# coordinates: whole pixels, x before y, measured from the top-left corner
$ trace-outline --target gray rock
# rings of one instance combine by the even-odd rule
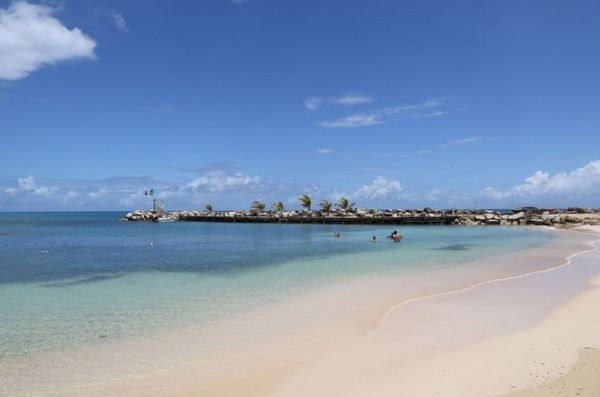
[[[508,219],[511,220],[517,220],[521,219],[525,217],[525,213],[521,211],[521,212],[516,213],[508,216]]]

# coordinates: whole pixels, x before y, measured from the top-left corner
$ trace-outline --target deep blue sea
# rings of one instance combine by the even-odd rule
[[[150,334],[174,326],[209,322],[227,315],[303,293],[327,285],[367,277],[456,266],[476,258],[538,246],[553,238],[546,233],[520,228],[437,226],[396,227],[405,237],[401,243],[392,243],[384,238],[395,228],[386,226],[287,225],[265,224],[231,224],[183,222],[165,223],[123,222],[121,212],[65,212],[59,213],[0,213],[0,364],[21,357],[91,345],[105,338],[118,339]],[[341,233],[341,239],[334,239],[335,230]]]

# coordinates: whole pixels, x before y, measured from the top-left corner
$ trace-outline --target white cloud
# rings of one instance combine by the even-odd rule
[[[186,191],[210,193],[219,193],[237,191],[249,191],[258,190],[262,184],[262,179],[258,176],[250,176],[234,171],[233,167],[216,163],[208,165],[200,170],[201,175],[186,184],[181,190]]]
[[[323,121],[319,123],[322,127],[333,128],[352,128],[368,126],[379,124],[383,123],[384,121],[379,115],[375,114],[364,114],[357,114],[329,121]]]
[[[110,14],[110,15],[117,29],[123,33],[128,33],[129,31],[126,21],[124,17],[121,13],[115,12],[114,12]]]
[[[388,179],[382,176],[377,176],[370,185],[364,185],[351,196],[356,199],[376,200],[383,199],[388,199],[396,197],[403,189],[399,182],[394,179]]]
[[[374,102],[373,101],[372,97],[367,95],[342,95],[344,96],[332,97],[318,97],[318,96],[306,98],[305,103],[306,108],[310,110],[315,110],[324,104],[330,104],[346,106],[354,106],[362,104]]]
[[[268,180],[258,176],[245,174],[229,163],[211,163],[202,167],[188,168],[188,172],[193,172],[196,176],[187,178],[177,183],[158,180],[148,177],[115,177],[99,179],[35,179],[31,176],[10,180],[0,179],[0,208],[7,210],[127,210],[152,207],[152,199],[164,199],[168,209],[197,209],[210,202],[220,209],[235,209],[244,208],[253,200],[261,200],[271,203],[301,191],[313,194],[319,193],[319,186],[312,181],[300,181],[289,178],[278,180]],[[154,189],[154,196],[144,196],[144,190]]]
[[[92,191],[88,192],[88,195],[93,198],[97,198],[105,196],[107,196],[110,192],[106,187],[102,187],[96,191]]]
[[[349,106],[353,106],[366,103],[370,103],[374,100],[369,96],[363,95],[346,95],[348,96],[343,96],[335,98],[332,98],[335,104]]]
[[[317,154],[322,155],[330,155],[332,152],[332,150],[328,148],[321,148],[316,151]]]
[[[600,160],[592,160],[584,166],[570,172],[562,172],[552,175],[549,173],[538,170],[531,176],[525,179],[523,183],[517,185],[506,191],[497,190],[492,187],[487,187],[484,191],[484,195],[499,200],[519,198],[531,199],[541,197],[548,200],[563,198],[570,200],[568,205],[575,205],[574,203],[589,197],[597,197],[600,193]]]
[[[25,191],[31,191],[35,189],[35,182],[33,176],[29,176],[24,178],[19,178],[18,181],[19,188]]]
[[[241,172],[228,164],[211,164],[194,170],[195,176],[178,183],[165,182],[146,177],[118,177],[95,180],[65,179],[47,180],[27,176],[12,180],[0,180],[0,207],[9,210],[103,209],[120,209],[151,208],[153,198],[165,199],[169,209],[200,208],[203,204],[211,203],[222,209],[244,208],[249,202],[256,199],[271,202],[295,195],[288,204],[295,205],[298,192],[311,194],[314,200],[325,197],[335,200],[342,196],[359,202],[361,206],[373,206],[377,203],[394,206],[420,207],[426,205],[445,207],[461,206],[495,208],[527,205],[546,206],[597,206],[597,199],[600,195],[600,159],[592,161],[574,171],[552,174],[538,170],[521,183],[507,190],[499,190],[489,187],[477,193],[449,191],[441,187],[428,187],[429,191],[405,190],[398,180],[381,176],[353,191],[324,190],[312,181],[301,182],[290,179],[274,181]],[[155,196],[144,196],[143,191],[154,188]]]
[[[67,200],[74,199],[80,197],[80,193],[77,192],[72,190],[68,190],[65,196],[66,201]]]
[[[434,98],[419,104],[404,105],[400,106],[383,108],[367,113],[356,114],[329,121],[322,121],[318,124],[323,127],[346,128],[360,127],[374,125],[400,119],[413,118],[430,118],[443,116],[449,112],[440,108],[448,102],[448,98]]]
[[[465,144],[477,142],[482,140],[483,138],[480,136],[472,136],[474,137],[470,137],[456,140],[442,144],[438,147],[443,148],[459,145],[463,145]]]
[[[231,0],[232,4],[238,5],[247,3],[249,1],[247,0]]]
[[[17,188],[13,187],[5,188],[4,191],[7,195],[11,196],[15,196],[25,194],[30,194],[36,196],[49,196],[55,193],[58,189],[54,186],[38,186],[32,176],[28,176],[23,178],[18,178],[17,183]]]
[[[16,80],[24,78],[37,69],[46,64],[52,64],[69,59],[86,58],[93,59],[96,42],[76,28],[69,29],[53,16],[53,9],[43,5],[31,4],[25,1],[17,1],[5,9],[0,9],[0,79],[9,80]]]
[[[305,105],[307,109],[311,110],[315,110],[319,107],[323,100],[323,98],[317,97],[312,97],[305,99]]]
[[[380,109],[377,112],[383,115],[391,117],[395,117],[408,118],[408,117],[417,118],[438,117],[447,114],[447,111],[441,110],[435,110],[448,103],[448,98],[433,98],[425,101],[419,104],[401,105],[402,106],[391,107]]]
[[[261,178],[257,176],[247,176],[240,174],[233,175],[224,175],[202,176],[195,179],[186,184],[184,190],[189,190],[197,192],[220,193],[231,191],[246,190],[253,190],[259,187],[261,182]]]

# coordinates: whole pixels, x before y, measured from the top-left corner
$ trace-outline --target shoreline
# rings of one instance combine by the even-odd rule
[[[574,258],[587,253],[593,252],[598,250],[597,242],[600,242],[600,233],[599,238],[596,243],[591,242],[592,248],[576,252],[566,257],[564,263],[544,269],[539,270],[535,270],[521,274],[498,278],[479,282],[463,288],[424,296],[417,297],[403,301],[389,309],[382,318],[378,326],[379,328],[394,311],[406,305],[424,300],[439,298],[452,295],[459,294],[478,288],[488,285],[523,278],[556,270],[567,266],[571,264]]]
[[[199,338],[198,329],[176,330],[164,334],[111,346],[111,350],[89,349],[89,357],[114,357],[128,351],[137,352],[155,344],[162,344],[166,354],[171,347],[178,349],[190,348],[188,352],[178,350],[183,357],[173,357],[169,352],[165,357],[164,366],[108,378],[102,383],[89,379],[76,390],[66,387],[48,395],[104,395],[108,394],[129,395],[199,395],[223,396],[244,394],[250,396],[275,395],[281,385],[288,384],[296,375],[310,368],[324,356],[362,340],[369,335],[376,334],[389,327],[389,320],[393,325],[396,312],[431,301],[443,301],[475,291],[509,283],[566,267],[570,260],[584,253],[580,248],[576,254],[571,251],[590,239],[590,235],[572,231],[548,230],[548,233],[557,233],[558,239],[536,248],[474,261],[469,267],[471,280],[459,277],[454,289],[428,295],[421,293],[423,285],[415,290],[418,296],[410,297],[410,285],[417,279],[406,277],[400,285],[387,277],[345,281],[337,286],[331,286],[296,297],[262,311],[244,314],[239,320],[251,327],[276,328],[280,326],[279,322],[286,322],[303,329],[293,335],[283,334],[272,340],[259,342],[259,347],[231,347],[217,362],[193,349],[193,341]],[[530,320],[520,319],[513,325],[483,332],[476,339],[511,332]],[[443,272],[421,273],[416,277],[444,279],[444,288],[448,288],[448,281],[457,276],[451,268]],[[531,270],[526,274],[519,273],[522,269],[513,263],[519,259],[528,261]],[[466,343],[464,340],[449,340],[442,350]],[[50,355],[40,361],[40,365],[62,358]],[[498,262],[495,271],[485,266],[490,260]],[[178,340],[190,341],[191,345],[170,344]],[[548,257],[556,260],[552,267],[548,268]],[[233,341],[239,337],[233,332],[228,337]],[[571,249],[570,253],[560,258],[565,249]],[[409,288],[399,295],[395,289]],[[412,323],[419,324],[424,319],[416,318]],[[413,351],[412,356],[416,361],[420,356]],[[318,326],[314,328],[306,327],[307,322]],[[224,323],[219,329],[226,329],[230,324]],[[433,282],[428,288],[439,289]],[[386,360],[386,353],[382,353],[382,359]],[[315,311],[320,317],[315,321]],[[481,277],[488,278],[497,277],[481,281]],[[573,298],[567,294],[565,300]],[[142,354],[139,358],[149,359]]]
[[[159,392],[149,394],[160,396],[173,394],[184,396],[201,394],[215,396],[226,396],[243,394],[249,396],[262,396],[267,395],[282,396],[329,395],[340,393],[346,395],[366,396],[395,395],[400,391],[406,391],[406,383],[413,375],[406,377],[402,383],[393,379],[388,384],[392,385],[391,390],[382,390],[377,381],[369,384],[368,378],[360,372],[372,365],[377,368],[380,361],[386,362],[394,348],[390,345],[390,335],[377,353],[365,348],[364,341],[369,339],[371,335],[381,332],[381,328],[387,327],[386,321],[390,314],[385,314],[376,325],[371,324],[370,330],[346,339],[340,346],[336,339],[335,347],[322,347],[324,353],[319,357],[302,360],[283,366],[272,365],[271,371],[258,371],[252,376],[239,376],[213,383],[210,387],[198,385],[170,390],[166,393]],[[480,291],[498,285],[505,286],[510,283],[529,279],[538,275],[551,274],[555,271],[568,268],[574,258],[596,251],[598,246],[594,245],[592,249],[587,249],[573,253],[561,263],[551,268],[505,278],[485,281],[479,284],[429,297],[420,297],[411,302],[401,304],[397,308],[402,311],[403,307],[417,306],[428,301],[445,300],[454,296],[464,296],[473,291]],[[531,326],[538,321],[523,321],[505,330],[486,330],[472,340],[453,341],[447,346],[439,346],[435,349],[444,353],[462,346],[470,346],[488,338],[500,338]],[[400,351],[404,350],[416,362],[422,362],[423,358],[404,343]],[[338,364],[342,372],[339,378],[332,377],[332,372]],[[411,395],[438,395],[423,393],[419,388],[411,389]],[[354,349],[356,354],[346,358],[344,354],[347,349]],[[464,390],[457,394],[438,394],[443,396],[448,395],[469,395],[478,396],[482,394],[463,394]],[[544,311],[544,316],[555,309],[553,305]],[[387,372],[390,368],[379,368],[379,372]],[[396,340],[400,337],[393,332],[391,338]],[[432,374],[428,374],[422,381],[426,382]],[[348,380],[359,379],[358,385]],[[412,363],[402,363],[402,365],[411,367]],[[396,389],[393,385],[402,385],[401,389]],[[581,294],[581,285],[575,295]],[[574,298],[569,295],[565,301],[569,301]],[[148,394],[151,390],[145,389],[143,394]],[[391,308],[387,311],[393,313],[396,308]],[[565,303],[559,300],[557,304],[561,306]],[[138,395],[139,389],[130,395]],[[415,337],[422,339],[420,332]],[[436,344],[443,345],[438,338]],[[367,364],[369,357],[374,361]],[[593,241],[599,241],[596,235]],[[424,320],[418,316],[417,320]],[[328,360],[333,357],[333,362]]]
[[[122,395],[207,395],[222,396],[239,394],[260,396],[273,394],[295,374],[304,371],[327,352],[332,352],[387,327],[389,318],[395,311],[422,304],[428,300],[443,300],[466,294],[471,290],[485,289],[492,284],[510,283],[510,279],[495,283],[496,279],[484,281],[482,285],[474,286],[472,280],[493,277],[495,273],[484,265],[492,259],[498,261],[497,274],[516,273],[509,278],[528,278],[518,275],[522,268],[510,264],[520,258],[524,260],[529,258],[534,269],[531,273],[537,273],[534,267],[542,268],[541,272],[549,272],[547,258],[555,258],[553,269],[564,267],[564,257],[561,253],[570,247],[570,255],[578,244],[568,236],[576,236],[578,241],[588,240],[589,236],[577,232],[548,230],[549,233],[558,233],[559,239],[543,246],[520,252],[494,256],[471,264],[471,281],[463,278],[453,290],[443,292],[435,298],[419,295],[408,304],[398,304],[398,288],[408,288],[416,279],[406,278],[401,285],[387,278],[343,282],[340,286],[330,287],[295,298],[258,313],[244,313],[240,320],[251,327],[278,328],[282,321],[305,328],[305,316],[309,316],[311,323],[320,326],[303,330],[291,337],[285,333],[272,340],[259,342],[258,347],[243,346],[251,342],[244,342],[239,348],[231,347],[219,360],[213,361],[199,351],[195,352],[193,341],[199,338],[197,329],[177,330],[152,338],[124,343],[111,347],[113,353],[100,349],[89,349],[89,357],[96,357],[120,355],[127,351],[139,353],[153,344],[162,344],[166,354],[163,367],[111,377],[100,385],[91,379],[74,391],[66,385],[61,391],[50,395],[71,395],[83,392],[87,395],[117,394]],[[444,279],[444,288],[448,288],[448,280],[457,275],[451,268],[437,274],[438,279]],[[513,329],[486,330],[486,333],[507,332]],[[168,352],[172,348],[183,357],[174,357]],[[228,339],[235,341],[238,336],[231,330]],[[52,355],[39,362],[61,359]],[[408,290],[404,292],[404,300],[411,300]],[[324,317],[318,322],[314,320],[315,313]],[[180,346],[176,340],[189,341]],[[433,282],[428,288],[439,289]],[[426,273],[416,276],[429,279]],[[220,329],[228,329],[226,322]],[[149,359],[142,354],[138,359]],[[445,349],[457,341],[451,342]]]
[[[573,297],[562,302],[548,312],[538,309],[544,304],[516,299],[514,293],[525,298],[531,296],[531,287],[540,287],[540,283],[563,284],[562,276],[582,270],[583,265],[574,263],[587,255],[598,254],[599,235],[595,235],[594,248],[573,254],[567,263],[548,269],[520,276],[486,282],[462,290],[418,300],[391,308],[388,315],[374,331],[306,368],[278,390],[277,396],[326,395],[333,392],[353,396],[390,396],[405,392],[412,396],[466,396],[501,395],[515,389],[523,389],[519,396],[527,396],[529,387],[539,387],[539,381],[552,383],[570,364],[573,353],[594,341],[600,348],[600,314],[595,316],[594,330],[586,332],[588,339],[581,338],[577,330],[585,325],[573,320],[571,307],[578,305],[593,311],[600,300],[600,269],[587,267],[589,273],[575,283],[581,290]],[[480,322],[487,321],[493,323],[493,327],[504,326],[517,311],[526,311],[524,307],[542,317],[532,323],[524,322],[497,334]],[[462,335],[454,335],[455,342],[443,347],[443,339],[453,339],[446,334],[456,331],[465,333],[480,334],[475,338],[461,340]],[[567,328],[572,332],[562,339],[563,346],[558,348],[553,333],[559,327]],[[396,358],[395,354],[409,354],[409,358]],[[545,335],[547,340],[537,346],[541,335]],[[409,345],[414,342],[421,343],[420,349]],[[299,386],[310,381],[312,385],[308,388]],[[430,330],[434,324],[444,331]],[[328,373],[327,380],[318,374]],[[593,280],[593,286],[587,285],[588,280]],[[497,316],[507,316],[499,322]],[[527,354],[535,358],[528,360]],[[474,324],[474,317],[480,323]]]

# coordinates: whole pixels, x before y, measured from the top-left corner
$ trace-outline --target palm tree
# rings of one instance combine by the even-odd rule
[[[311,207],[311,197],[306,194],[302,194],[298,199],[299,204],[304,208],[310,211]]]
[[[272,206],[272,210],[273,209],[278,212],[283,212],[284,210],[284,205],[281,201],[277,201],[279,202],[275,202]]]
[[[337,207],[346,212],[349,211],[351,211],[354,206],[356,203],[355,202],[351,203],[350,203],[348,199],[344,197],[340,197],[340,198],[337,203]]]
[[[251,210],[261,213],[265,208],[265,204],[259,201],[253,201],[251,204]]]
[[[208,213],[212,213],[213,211],[213,206],[211,204],[207,204],[205,207],[205,208]]]
[[[325,199],[322,199],[319,204],[323,212],[329,213],[331,210],[333,204],[329,201]]]

